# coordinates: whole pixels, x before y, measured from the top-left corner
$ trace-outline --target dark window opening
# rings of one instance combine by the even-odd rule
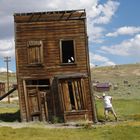
[[[28,80],[26,81],[26,85],[49,85],[50,83],[49,79],[40,79],[42,80],[38,79],[40,80]]]
[[[71,106],[72,110],[77,108],[75,108],[75,103],[74,98],[72,86],[72,82],[69,81],[68,83],[69,93]]]
[[[50,83],[49,79],[41,79],[37,80],[26,80],[26,86],[29,87],[35,87],[39,89],[40,91],[44,91],[49,89],[50,87]]]
[[[74,63],[75,62],[74,49],[74,41],[72,40],[65,40],[61,41],[61,49],[62,53],[61,51],[62,55],[62,63]]]

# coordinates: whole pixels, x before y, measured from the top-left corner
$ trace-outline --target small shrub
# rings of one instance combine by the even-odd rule
[[[84,129],[91,129],[92,128],[92,124],[90,123],[85,123],[83,126]]]

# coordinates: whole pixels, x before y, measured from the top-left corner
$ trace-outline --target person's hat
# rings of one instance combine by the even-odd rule
[[[104,92],[102,96],[103,96],[104,98],[105,94]]]

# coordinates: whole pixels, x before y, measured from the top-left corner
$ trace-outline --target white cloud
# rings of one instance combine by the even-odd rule
[[[128,40],[126,40],[122,42],[119,44],[111,46],[103,46],[101,47],[101,51],[105,51],[103,52],[108,53],[115,55],[123,56],[127,56],[140,57],[140,34],[137,34],[135,37]]]
[[[98,54],[94,54],[90,52],[90,60],[92,65],[99,64],[101,65],[99,66],[108,66],[117,65],[112,61],[110,60],[106,57],[102,56]]]
[[[129,26],[126,26],[118,28],[115,32],[114,32],[106,34],[106,36],[111,37],[116,37],[120,35],[133,35],[137,33],[140,33],[140,27]]]
[[[3,67],[1,67],[0,70],[0,72],[7,72],[7,69]],[[14,72],[10,70],[9,70],[10,73]]]
[[[104,40],[103,36],[104,37],[103,33],[105,29],[103,27],[93,26],[93,25],[89,23],[88,27],[89,41],[91,42],[102,43]]]
[[[102,43],[104,40],[104,35],[103,35],[105,31],[105,30],[102,25],[107,24],[110,22],[111,22],[111,20],[118,8],[119,4],[117,1],[108,0],[105,4],[102,5],[97,3],[93,3],[95,4],[91,6],[93,7],[88,8],[87,12],[88,22],[88,27],[87,25],[88,29],[89,39],[91,42],[99,43]]]
[[[83,0],[68,0],[70,1],[62,0],[42,0],[38,2],[39,1],[30,0],[18,1],[20,0],[8,1],[8,2],[3,0],[3,1],[0,2],[0,8],[2,12],[1,11],[0,15],[3,20],[0,20],[0,25],[6,26],[9,26],[9,23],[13,24],[13,15],[14,13],[27,12],[49,11],[58,10],[65,10],[82,9],[86,9],[87,16],[88,32],[89,37],[90,41],[98,43],[102,43],[103,42],[103,38],[102,37],[105,30],[104,28],[100,26],[103,24],[108,24],[111,20],[115,13],[119,5],[119,2],[112,0],[108,0],[103,4],[99,4],[99,0],[87,0],[89,1]],[[13,26],[10,27],[13,28]],[[0,34],[1,36],[3,35],[1,34]]]
[[[6,15],[4,17],[3,16],[1,21],[0,19],[0,25],[8,24],[12,22],[13,22],[12,16]]]
[[[43,0],[39,1],[29,0],[20,1],[18,0],[14,0],[14,2],[9,0],[8,2],[3,0],[3,1],[0,2],[1,3],[0,8],[2,12],[1,15],[7,14],[8,11],[8,15],[10,12],[32,12],[36,11],[36,12],[40,11],[44,11],[59,10],[76,9],[80,9],[82,8],[87,9],[98,3],[98,0],[87,0],[89,1],[81,0],[68,0],[70,1],[62,0]]]
[[[14,39],[11,39],[7,40],[0,40],[0,56],[3,57],[7,56],[14,57],[15,55],[15,49],[14,45],[15,47],[14,43]]]
[[[93,20],[95,21],[92,21],[96,24],[108,24],[111,20],[118,8],[119,4],[119,2],[111,0],[108,0],[105,4],[101,5],[102,4],[95,5],[97,6],[92,7],[92,9],[89,16],[92,18],[94,18]]]

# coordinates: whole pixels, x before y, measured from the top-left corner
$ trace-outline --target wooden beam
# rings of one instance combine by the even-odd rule
[[[30,121],[29,110],[28,102],[28,98],[27,93],[25,80],[23,80],[23,84],[24,94],[25,99],[24,97],[25,101],[26,114],[27,120],[28,121]]]

